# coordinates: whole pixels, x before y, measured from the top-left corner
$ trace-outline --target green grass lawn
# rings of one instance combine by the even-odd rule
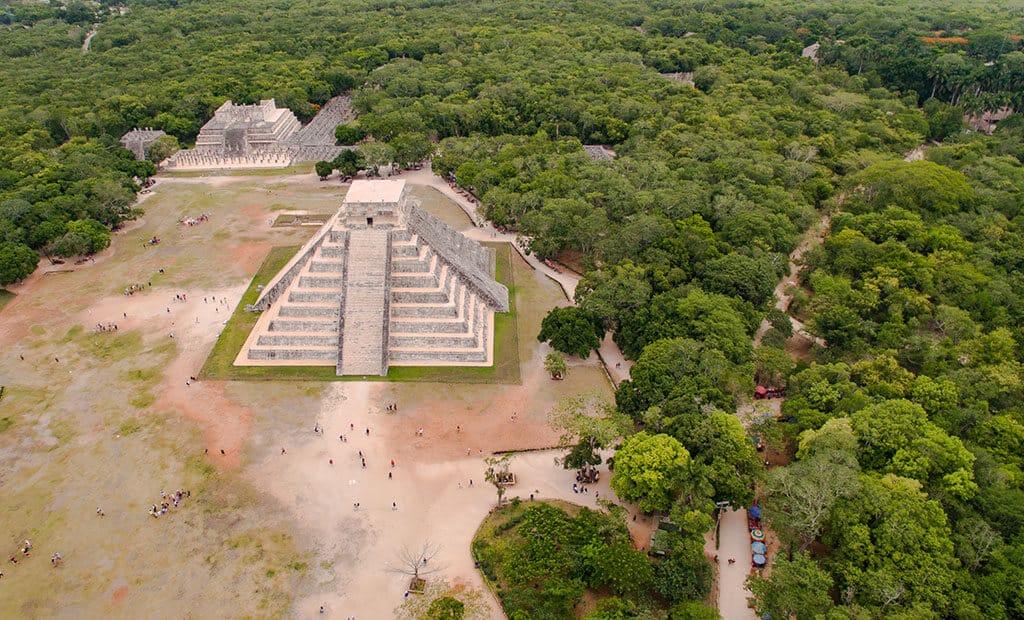
[[[5,305],[15,297],[15,294],[8,291],[6,289],[0,288],[0,310],[2,310]]]
[[[199,375],[202,380],[367,380],[423,382],[518,384],[521,380],[515,286],[511,253],[513,249],[506,243],[486,243],[496,254],[496,278],[509,289],[510,312],[495,314],[494,354],[495,362],[491,367],[421,366],[391,366],[386,377],[371,376],[363,377],[348,376],[338,377],[334,366],[234,366],[233,362],[258,319],[259,314],[245,311],[245,306],[255,302],[259,293],[256,285],[267,283],[299,249],[295,246],[273,248],[256,274],[214,346]]]
[[[183,177],[187,178],[211,176],[274,176],[312,173],[315,165],[311,162],[298,164],[284,168],[249,168],[227,169],[195,170],[171,170],[161,171],[160,175],[166,177]]]

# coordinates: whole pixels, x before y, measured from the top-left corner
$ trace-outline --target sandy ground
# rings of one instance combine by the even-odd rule
[[[186,617],[311,615],[324,603],[333,617],[388,618],[402,601],[405,577],[391,571],[402,545],[417,546],[428,539],[442,548],[433,565],[445,567],[437,576],[481,585],[469,555],[469,540],[496,496],[483,479],[483,457],[496,450],[551,447],[558,437],[546,424],[547,411],[564,396],[594,389],[610,397],[606,374],[597,357],[573,361],[566,381],[550,382],[541,364],[549,349],[533,337],[547,308],[569,302],[547,273],[518,264],[522,385],[442,385],[409,383],[191,382],[244,289],[272,245],[298,245],[313,232],[307,227],[270,227],[276,214],[287,209],[321,213],[337,207],[346,188],[308,175],[281,176],[179,177],[161,179],[145,201],[146,215],[116,236],[110,249],[86,264],[49,266],[16,287],[0,318],[0,385],[8,386],[0,416],[11,424],[0,428],[0,542],[12,551],[28,537],[36,548],[32,561],[4,567],[0,617],[124,617],[147,613]],[[554,465],[555,452],[537,451],[516,457],[512,467],[521,479],[510,495],[553,497],[593,504],[597,495],[573,495],[572,474]],[[160,492],[182,485],[195,489],[195,498],[159,521],[145,514]],[[427,207],[453,222],[465,217],[440,197],[426,192]],[[206,212],[212,220],[195,227],[178,226],[176,219]],[[652,524],[642,519],[630,525],[638,542],[648,538]],[[44,561],[56,549],[66,560],[56,571]],[[120,293],[126,285],[153,282],[131,297]],[[115,333],[95,333],[96,324],[118,324]],[[155,234],[163,240],[157,247],[141,244]],[[607,474],[595,490],[608,497]],[[396,414],[383,410],[388,402],[400,403]],[[94,515],[95,504],[104,507],[105,517]]]

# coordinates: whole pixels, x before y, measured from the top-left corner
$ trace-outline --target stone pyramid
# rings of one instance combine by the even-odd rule
[[[257,301],[246,309],[263,312],[234,364],[239,365],[335,365],[338,375],[386,375],[389,365],[449,365],[486,366],[493,363],[494,312],[508,312],[508,290],[493,279],[494,261],[490,252],[425,211],[408,196],[404,180],[355,180],[339,209],[263,289]]]

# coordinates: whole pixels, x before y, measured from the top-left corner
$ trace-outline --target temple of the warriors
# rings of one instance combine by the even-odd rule
[[[340,96],[328,101],[308,125],[302,126],[290,109],[277,107],[273,99],[263,100],[258,104],[239,106],[228,100],[216,110],[214,116],[200,130],[193,149],[179,151],[163,163],[169,170],[196,169],[259,168],[280,168],[303,162],[334,159],[342,147],[335,146],[334,127],[351,119],[351,108],[348,97]]]
[[[494,313],[509,311],[508,290],[494,279],[494,255],[425,211],[408,194],[403,180],[354,180],[340,208],[263,289],[256,302],[246,309],[263,312],[234,363],[240,365],[336,366],[337,375],[386,375],[389,365],[450,365],[485,366],[493,364]]]

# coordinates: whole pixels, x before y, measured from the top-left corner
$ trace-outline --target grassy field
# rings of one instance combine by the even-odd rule
[[[244,307],[255,302],[259,293],[257,285],[266,283],[280,270],[297,251],[298,247],[281,247],[273,248],[256,274],[214,346],[199,375],[203,380],[313,380],[317,381],[362,380],[462,383],[517,384],[521,381],[514,267],[511,247],[507,244],[486,244],[496,251],[496,278],[510,290],[510,312],[495,314],[495,364],[489,367],[430,367],[398,366],[390,367],[387,377],[338,377],[334,366],[233,366],[234,361],[259,317],[258,313],[246,312]]]

